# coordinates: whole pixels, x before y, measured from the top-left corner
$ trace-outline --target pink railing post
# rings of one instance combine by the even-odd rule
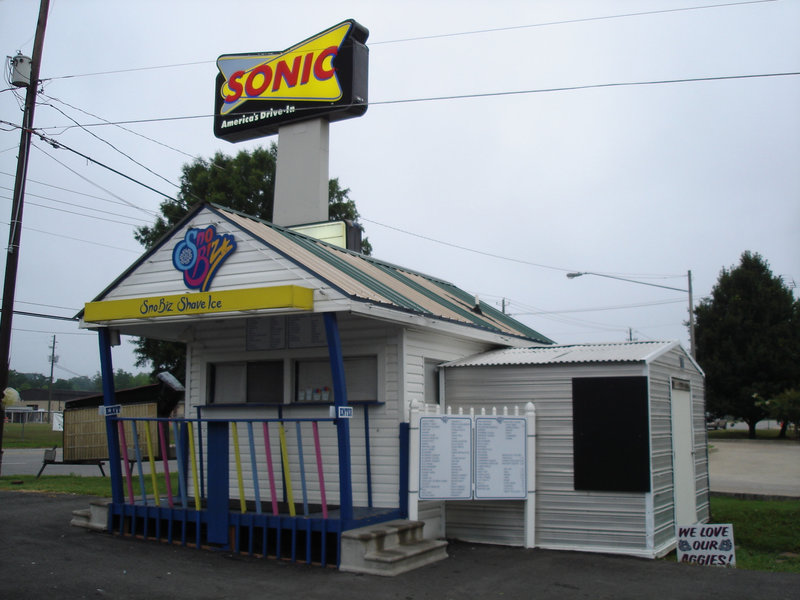
[[[267,422],[263,422],[263,426],[264,440],[269,482],[270,488],[270,492],[273,515],[278,516],[278,504],[276,494],[276,490],[274,472],[272,460],[268,427]]]
[[[124,429],[124,423],[120,419],[117,423],[125,470],[126,483],[127,487],[129,502],[130,504],[134,504],[134,497],[131,476],[130,461],[129,463],[127,444]]]
[[[323,471],[321,452],[321,448],[318,429],[318,425],[317,421],[313,421],[312,424],[318,474],[321,500],[321,505],[324,520],[328,518],[328,512],[326,499],[326,495]]]
[[[169,448],[167,444],[163,423],[163,421],[159,421],[158,426],[162,457],[162,461],[164,468],[164,474],[169,506],[171,509],[174,506],[169,467]]]

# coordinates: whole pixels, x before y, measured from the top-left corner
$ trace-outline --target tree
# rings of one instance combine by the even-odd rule
[[[760,399],[772,398],[800,383],[797,366],[800,359],[800,303],[794,299],[791,291],[779,277],[773,276],[768,264],[759,254],[745,251],[738,266],[722,270],[709,298],[705,298],[695,309],[697,360],[706,373],[707,404],[709,411],[717,415],[727,414],[744,420],[748,425],[750,438],[755,438],[755,425],[768,415]]]
[[[800,388],[794,388],[785,390],[773,398],[763,403],[770,416],[781,423],[779,438],[785,438],[787,429],[789,424],[794,425],[796,434],[800,429]]]
[[[176,199],[166,199],[160,206],[161,213],[152,226],[140,226],[135,233],[135,239],[148,249],[154,245],[198,203],[211,202],[268,221],[272,221],[274,202],[275,177],[278,147],[273,141],[268,148],[258,147],[250,152],[243,150],[233,157],[218,152],[209,160],[199,158],[183,166],[180,189]],[[153,365],[152,375],[165,370],[170,372],[181,381],[185,381],[185,346],[179,343],[141,338],[134,342],[138,366]],[[359,215],[354,202],[349,196],[350,189],[340,187],[338,178],[329,180],[329,221],[347,220],[358,226]],[[365,237],[362,241],[362,254],[371,254],[371,245]]]

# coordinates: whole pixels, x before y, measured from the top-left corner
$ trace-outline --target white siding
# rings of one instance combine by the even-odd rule
[[[519,404],[521,409],[528,400],[534,402],[537,417],[536,468],[536,545],[540,547],[586,549],[647,554],[647,494],[574,491],[572,404],[572,377],[641,376],[647,374],[643,364],[620,364],[615,365],[587,365],[459,367],[445,369],[447,404],[454,409],[495,404],[501,406]],[[449,503],[447,509],[448,535],[457,535],[466,539],[490,541],[487,536],[494,536],[494,543],[515,544],[523,540],[522,502],[499,504],[496,513],[491,519],[492,529],[485,528],[483,514],[467,503]]]
[[[195,291],[185,287],[181,273],[172,264],[172,253],[175,246],[191,228],[199,228],[215,225],[218,234],[233,234],[238,247],[225,261],[215,276],[213,290],[218,291],[236,289],[293,285],[315,289],[314,299],[316,311],[326,310],[330,302],[340,301],[344,297],[338,292],[268,247],[261,241],[256,240],[206,209],[199,212],[192,220],[179,230],[140,265],[120,281],[103,299],[107,300],[179,294]]]
[[[398,353],[401,330],[394,325],[340,314],[339,327],[344,357],[376,355],[378,367],[378,405],[369,406],[370,446],[372,473],[373,505],[377,507],[397,507],[399,502],[399,424],[401,417],[398,399]],[[187,415],[197,415],[197,406],[202,407],[203,415],[227,418],[277,418],[277,408],[252,406],[206,407],[208,364],[223,362],[278,359],[328,358],[327,347],[297,350],[246,352],[245,347],[245,323],[244,319],[212,322],[194,327],[193,340],[188,346],[191,386],[188,392]],[[363,406],[356,406],[350,426],[353,497],[355,506],[367,506],[366,457]],[[335,427],[328,422],[319,425],[328,504],[339,504],[338,442]],[[309,502],[320,502],[311,424],[302,424],[304,459]],[[290,401],[292,369],[286,369],[284,418],[328,418],[328,406],[307,406]],[[302,502],[299,458],[295,425],[287,424],[286,439],[290,454],[290,465],[295,501]],[[246,498],[255,498],[246,425],[242,423],[239,427],[241,456]],[[257,426],[254,433],[260,489],[262,500],[268,499],[267,469],[261,428]],[[279,446],[277,425],[270,425],[270,440],[276,471],[276,483],[282,497],[278,460]],[[230,455],[231,482],[231,497],[239,498],[232,439]]]
[[[433,400],[425,397],[425,364],[426,360],[444,363],[482,352],[490,348],[489,344],[446,336],[441,334],[413,329],[408,329],[405,335],[405,361],[406,403],[413,399],[419,399],[429,403]]]
[[[489,344],[443,335],[439,333],[414,329],[407,329],[403,338],[404,356],[404,380],[405,396],[403,404],[405,421],[409,421],[408,406],[410,401],[416,399],[431,403],[435,401],[425,396],[425,361],[433,361],[437,363],[444,363],[482,352],[490,348]],[[418,509],[420,520],[425,522],[424,537],[429,538],[445,537],[444,521],[445,502],[436,501],[420,502]],[[440,379],[444,376],[440,373]]]

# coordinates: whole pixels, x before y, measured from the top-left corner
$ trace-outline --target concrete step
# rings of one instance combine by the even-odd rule
[[[95,531],[107,531],[108,527],[108,506],[112,500],[92,500],[88,509],[81,509],[73,511],[73,516],[70,522],[71,525],[86,528]]]
[[[424,523],[417,521],[397,520],[342,533],[340,570],[344,571],[389,576],[400,574],[447,558],[447,542],[443,540],[424,539],[423,532]]]

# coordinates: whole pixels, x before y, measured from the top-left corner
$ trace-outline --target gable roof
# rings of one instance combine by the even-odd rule
[[[321,279],[354,301],[378,304],[391,309],[454,322],[504,335],[510,335],[544,344],[552,344],[552,340],[483,302],[477,302],[474,296],[446,281],[348,250],[251,216],[215,205],[208,205],[217,213],[317,277]]]
[[[254,241],[270,249],[358,305],[387,309],[389,315],[404,313],[456,324],[494,334],[517,338],[526,343],[553,344],[548,338],[487,304],[476,301],[474,296],[446,281],[332,245],[299,232],[214,204],[201,204],[194,208],[157,243],[98,296],[95,301],[102,300],[160,249],[173,240],[175,234],[202,211],[208,211]],[[259,269],[255,263],[251,268]]]
[[[597,344],[555,345],[543,347],[521,348],[510,348],[489,351],[447,363],[442,366],[446,367],[483,366],[576,364],[597,363],[649,363],[673,349],[678,348],[701,373],[703,372],[694,360],[677,341],[648,341],[646,342],[628,342]]]

